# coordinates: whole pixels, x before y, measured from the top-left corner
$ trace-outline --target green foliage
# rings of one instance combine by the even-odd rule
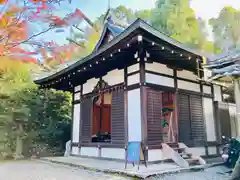
[[[202,50],[209,52],[213,52],[215,51],[214,47],[211,42],[208,41],[206,37],[205,25],[203,24],[201,20],[196,18],[194,10],[190,8],[189,0],[157,0],[156,4],[156,8],[153,9],[151,19],[151,23],[155,28],[173,38],[180,42],[189,46],[190,47]]]
[[[137,11],[135,14],[135,15],[137,18],[141,18],[143,20],[147,22],[151,22],[150,21],[152,15],[152,11],[150,10],[139,10],[141,11]]]
[[[0,152],[6,152],[9,154],[13,154],[16,149],[16,141],[17,137],[23,140],[24,144],[23,145],[27,152],[32,146],[36,146],[39,144],[44,144],[49,148],[54,148],[58,147],[58,151],[62,151],[64,147],[64,143],[70,139],[71,105],[71,97],[69,93],[51,90],[40,90],[33,84],[28,70],[20,67],[19,69],[13,68],[9,65],[2,73],[0,84],[1,89],[0,94],[0,148],[4,150]]]
[[[37,132],[35,140],[37,142],[44,142],[52,147],[57,146],[63,147],[65,142],[70,139],[70,133],[71,111],[71,98],[70,94],[64,92],[60,92],[52,90],[44,90],[32,89],[24,91],[27,91],[23,94],[29,94],[28,97],[36,97],[29,100],[25,103],[30,107],[31,107],[29,115],[30,115],[31,122],[27,124],[26,128],[30,133],[33,129],[36,133]]]
[[[128,22],[133,22],[136,18],[132,10],[125,7],[126,6],[121,5],[117,7],[118,8],[113,9],[113,13],[116,14],[116,17],[121,20],[124,20]]]
[[[240,25],[240,10],[238,10],[232,7],[227,6],[222,9],[218,17],[217,18],[213,18],[209,20],[209,24],[212,26],[213,30],[215,43],[217,47],[223,50],[238,48],[240,48],[240,33],[239,29]]]

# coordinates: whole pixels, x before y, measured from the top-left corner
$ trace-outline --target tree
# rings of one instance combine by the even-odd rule
[[[151,10],[140,10],[135,12],[135,16],[138,18],[140,18],[145,21],[151,23],[150,20],[151,20],[152,12]]]
[[[240,25],[240,11],[232,7],[227,6],[222,9],[218,17],[217,18],[213,18],[209,20],[209,24],[211,25],[213,30],[215,43],[217,47],[218,47],[224,51],[226,51],[237,48],[240,48],[240,33],[239,29]]]
[[[32,145],[43,144],[49,148],[52,148],[58,151],[62,151],[63,149],[64,143],[70,139],[71,103],[71,98],[70,94],[62,92],[57,92],[53,90],[39,90],[32,81],[30,68],[31,64],[27,64],[20,61],[11,60],[4,57],[7,59],[2,59],[2,66],[0,66],[0,135],[1,143],[0,141],[1,152],[6,152],[10,155],[15,154],[19,156],[23,153],[24,147],[27,147],[26,141],[27,142]]]
[[[95,28],[92,22],[78,9],[64,17],[56,16],[56,5],[60,5],[65,0],[28,0],[20,1],[16,0],[10,1],[4,0],[1,1],[2,7],[0,23],[0,56],[3,56],[24,62],[30,62],[38,64],[44,69],[49,70],[56,65],[61,64],[72,59],[72,57],[78,50],[79,46],[71,42],[69,44],[59,45],[55,42],[43,40],[39,39],[41,35],[48,32],[55,33],[60,33],[65,31],[69,27],[73,26],[77,28],[79,24],[84,20],[92,27]],[[40,22],[41,26],[38,26]]]
[[[71,139],[70,135],[71,129],[71,97],[70,93],[52,90],[39,90],[36,88],[28,88],[21,92],[22,96],[26,96],[25,103],[29,110],[29,115],[28,122],[25,126],[25,131],[28,136],[27,139],[31,143],[31,147],[35,147],[44,143],[45,147],[54,149],[58,151],[64,151],[64,146],[67,141]]]
[[[5,59],[2,59],[2,66],[0,66],[0,121],[1,131],[4,136],[0,138],[2,139],[5,147],[5,151],[10,153],[15,151],[16,156],[20,156],[22,151],[23,145],[23,140],[22,142],[24,136],[23,125],[28,118],[29,109],[25,105],[23,102],[22,95],[19,96],[19,91],[27,87],[31,88],[31,79],[28,67],[28,65],[21,62],[8,59],[5,56]]]
[[[201,20],[196,18],[194,10],[190,8],[189,0],[157,0],[156,4],[156,8],[153,9],[151,19],[151,23],[155,28],[164,33],[168,35],[174,39],[193,48],[199,49],[205,51],[214,52],[213,44],[206,39],[206,34],[204,25]]]

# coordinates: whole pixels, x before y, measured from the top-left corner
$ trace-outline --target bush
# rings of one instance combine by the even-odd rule
[[[66,142],[70,139],[71,121],[71,95],[65,92],[50,90],[39,90],[36,86],[31,88],[25,88],[15,93],[10,97],[6,98],[4,105],[4,115],[2,119],[3,129],[9,134],[5,138],[7,146],[5,149],[9,154],[15,153],[15,147],[17,137],[21,137],[23,144],[23,152],[25,156],[30,156],[34,154],[33,149],[37,147],[42,147],[41,155],[47,156],[47,154],[52,155],[56,154],[63,153]],[[19,128],[19,124],[23,124],[23,129]]]

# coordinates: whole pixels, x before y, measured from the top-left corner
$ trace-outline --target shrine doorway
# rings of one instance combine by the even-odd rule
[[[147,88],[147,121],[148,145],[150,146],[154,146],[159,145],[162,143],[173,143],[177,142],[177,133],[178,135],[177,126],[177,114],[176,97],[175,92],[169,92],[160,90],[156,90],[151,88]]]
[[[111,106],[112,100],[112,92],[100,92],[100,91],[108,86],[104,81],[100,81],[97,85],[94,90],[95,92],[99,92],[101,93],[97,93],[95,97],[93,97],[92,102],[92,134],[91,132],[92,139],[91,137],[92,142],[110,143],[111,141],[111,114],[112,104]]]

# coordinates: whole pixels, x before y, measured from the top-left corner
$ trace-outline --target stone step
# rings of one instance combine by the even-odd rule
[[[199,165],[199,160],[198,159],[190,158],[189,159],[185,159],[189,164],[190,165]]]
[[[173,150],[179,153],[183,153],[185,150],[185,148],[175,147],[177,148],[173,148]]]
[[[174,148],[178,148],[179,147],[178,143],[169,142],[167,143],[166,143],[169,147]]]
[[[183,152],[178,154],[180,155],[180,156],[185,159],[189,158],[193,155],[191,153],[187,153]]]

